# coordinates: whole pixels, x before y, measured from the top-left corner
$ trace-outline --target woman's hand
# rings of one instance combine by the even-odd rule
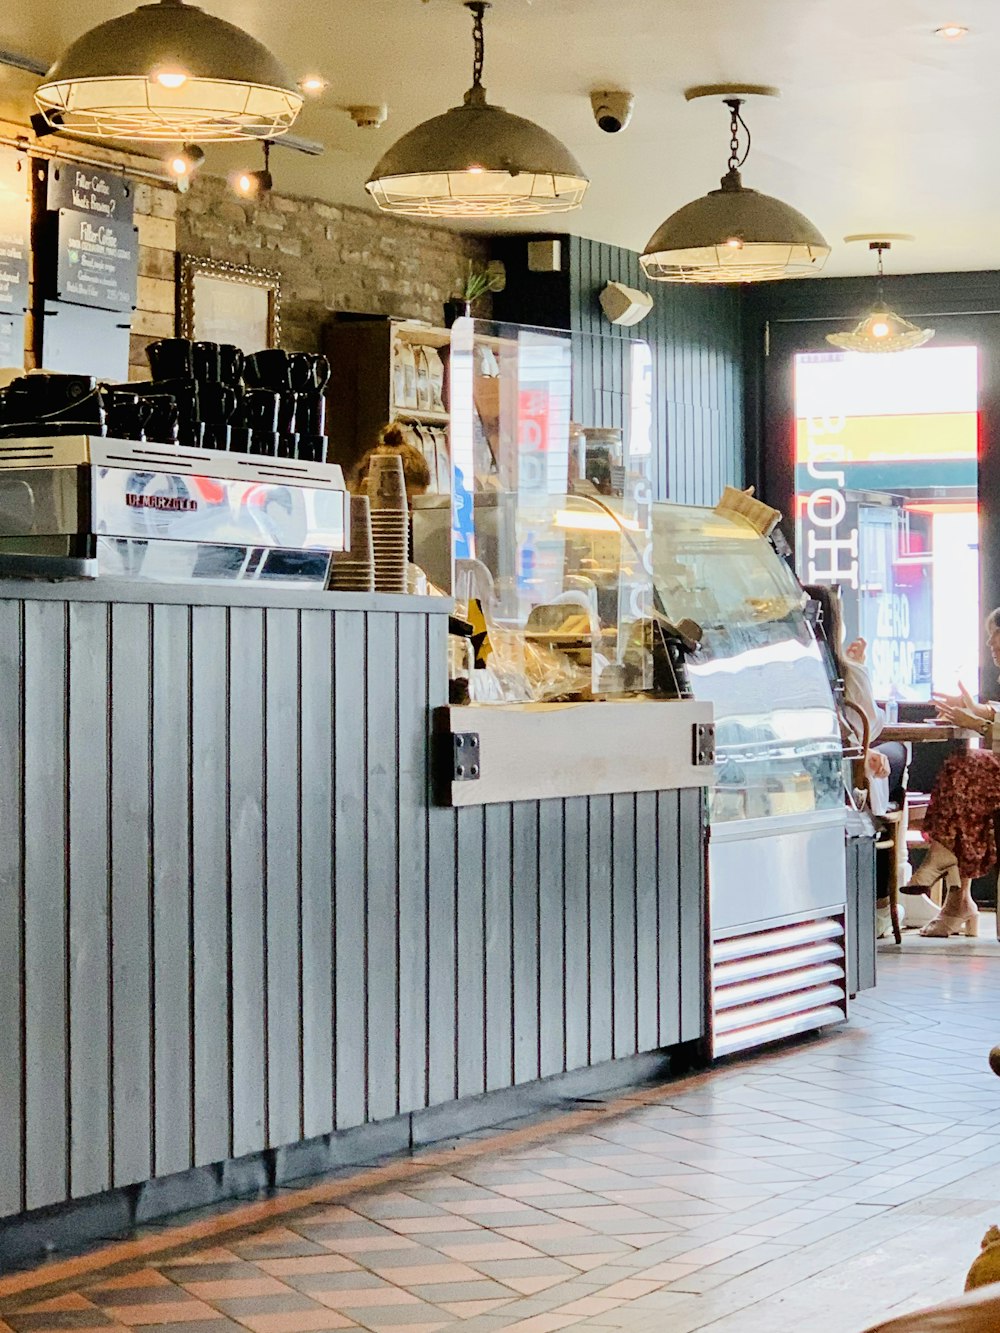
[[[932,698],[938,709],[939,714],[946,720],[954,721],[955,725],[969,725],[964,721],[958,721],[951,715],[959,713],[980,720],[992,721],[994,714],[993,708],[989,704],[977,703],[964,685],[959,681],[960,694],[956,696],[934,693]]]
[[[858,665],[863,665],[865,661],[867,645],[865,638],[858,638],[847,645],[844,651],[847,659],[852,662]]]
[[[888,758],[878,750],[869,750],[865,760],[865,768],[867,776],[875,778],[888,778],[890,774],[890,766]]]
[[[938,702],[938,719],[955,726],[982,734],[984,721],[991,721],[992,713],[985,715],[981,712],[961,707],[954,707],[942,702]]]

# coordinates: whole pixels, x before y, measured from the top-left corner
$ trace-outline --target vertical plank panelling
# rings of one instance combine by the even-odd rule
[[[68,1172],[67,1151],[66,937],[65,722],[63,711],[52,703],[64,697],[66,685],[65,606],[59,603],[29,602],[24,607],[24,702],[23,853],[24,895],[23,948],[25,1073],[24,1112],[25,1203],[29,1210],[67,1197]]]
[[[334,766],[336,785],[334,896],[335,1071],[334,1084],[336,1129],[362,1124],[365,1118],[366,1035],[365,970],[366,911],[365,876],[366,808],[365,785],[366,779],[365,626],[363,612],[338,615],[334,664]]]
[[[118,604],[111,608],[111,781],[110,786],[112,1017],[112,1184],[119,1185],[145,1180],[152,1171],[151,1114],[151,1025],[152,985],[150,842],[151,744],[149,685],[152,613],[150,606]]]
[[[600,1063],[613,1057],[612,946],[612,825],[610,796],[590,797],[589,830],[589,906],[590,1028],[589,1063]]]
[[[704,844],[701,836],[695,836],[701,821],[701,809],[704,798],[701,789],[687,789],[678,793],[679,818],[681,827],[679,869],[680,884],[681,1014],[681,1041],[690,1041],[699,1038],[705,1030],[705,995],[704,976],[701,960],[704,948],[706,910],[705,887]]]
[[[678,797],[676,792],[657,793],[657,846],[659,1009],[659,1046],[664,1047],[676,1044],[681,1040],[681,979],[680,859],[679,855],[680,817]]]
[[[695,286],[648,284],[634,253],[594,241],[568,237],[571,332],[603,336],[602,340],[579,339],[575,346],[573,417],[589,425],[622,426],[629,379],[626,340],[637,337],[650,343],[654,365],[655,480],[658,496],[688,503],[713,504],[724,484],[742,485],[745,468],[742,417],[741,339],[738,294],[722,289],[703,290]],[[597,295],[610,278],[652,293],[655,306],[640,327],[620,329],[608,324],[600,309]]]
[[[456,1017],[456,938],[455,859],[456,819],[454,810],[431,806],[428,812],[428,1005],[426,1018],[428,1035],[428,1101],[432,1106],[455,1097],[457,1084],[456,1065],[457,1040]],[[447,675],[441,667],[446,661],[447,624],[433,616],[428,623],[428,712],[447,704]]]
[[[637,1000],[637,1050],[648,1051],[660,1045],[658,1025],[658,891],[656,850],[657,842],[657,793],[643,792],[636,796],[636,834],[635,857],[636,895],[636,978]]]
[[[24,1072],[22,981],[23,868],[22,864],[23,764],[22,702],[23,698],[22,652],[23,642],[23,603],[2,599],[0,605],[0,742],[4,761],[0,768],[0,1016],[0,1117],[0,1217],[22,1210],[22,1143],[22,1080]]]
[[[485,1089],[486,1051],[484,903],[484,807],[471,807],[457,810],[456,906],[456,947],[458,1097],[481,1094]]]
[[[549,800],[539,803],[539,1017],[540,1075],[544,1077],[565,1070],[565,1025],[564,940],[565,902],[563,857],[564,853],[563,830],[564,814],[563,801]]]
[[[512,908],[513,879],[511,869],[511,811],[509,805],[496,804],[485,807],[485,875],[484,938],[486,1029],[486,1086],[488,1090],[509,1087],[513,1080],[513,1022],[512,1003],[513,969]]]
[[[514,1052],[514,1073],[516,1084],[538,1078],[539,1064],[538,1001],[538,804],[534,802],[517,802],[512,808],[513,951],[514,969],[513,1004]]]
[[[265,1142],[267,1030],[264,937],[265,884],[264,829],[264,613],[256,608],[233,607],[230,612],[229,673],[229,833],[231,973],[231,1062],[233,1155],[240,1156],[260,1149]]]
[[[301,1137],[302,1068],[300,1014],[301,1000],[300,804],[296,776],[301,768],[298,720],[301,696],[299,662],[299,612],[272,609],[265,612],[265,718],[264,747],[266,782],[266,901],[267,1125],[266,1142],[270,1145],[284,1145]]]
[[[69,945],[68,1000],[70,1099],[70,1193],[76,1198],[110,1188],[109,946],[108,893],[109,855],[108,748],[109,661],[108,656],[109,607],[100,604],[72,603],[67,606],[69,653],[68,694],[68,767]]]
[[[228,662],[228,611],[220,607],[195,607],[191,613],[191,732],[190,741],[192,865],[190,957],[191,961],[194,1127],[194,1164],[216,1162],[231,1156],[231,1109],[229,1021],[230,1000],[229,975],[227,755],[228,737],[228,677],[223,665]]]
[[[617,794],[612,799],[613,841],[613,912],[612,1000],[613,1004],[613,1053],[616,1058],[636,1053],[637,1047],[636,898],[635,799],[633,794]]]
[[[397,617],[399,660],[406,687],[398,690],[399,786],[398,835],[399,923],[398,1083],[400,1111],[416,1110],[426,1105],[427,1061],[427,803],[430,787],[429,758],[430,728],[426,702],[427,682],[426,621],[420,616],[404,615]]]
[[[153,607],[152,672],[153,780],[152,793],[152,833],[154,1008],[154,1144],[156,1172],[163,1175],[187,1169],[192,1163],[191,1008],[188,950],[190,931],[191,846],[189,833],[191,812],[188,770],[190,703],[190,613],[187,607],[165,605]]]
[[[585,1067],[589,1057],[590,968],[589,963],[589,881],[587,868],[589,848],[589,802],[584,796],[564,800],[564,824],[563,837],[565,921],[564,925],[565,975],[564,1009],[566,1068],[570,1070]]]
[[[334,618],[319,610],[301,612],[299,739],[301,762],[298,787],[301,811],[302,1047],[303,1134],[308,1138],[328,1133],[333,1129],[333,858],[334,742],[332,726]]]
[[[395,1115],[398,1105],[396,1043],[396,1018],[398,1010],[398,786],[396,721],[397,663],[396,616],[385,613],[367,614],[367,773],[367,993],[367,1120],[381,1120]]]

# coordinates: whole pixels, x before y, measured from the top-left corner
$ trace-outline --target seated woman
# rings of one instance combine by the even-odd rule
[[[998,861],[993,819],[1000,808],[1000,753],[1000,708],[992,703],[977,703],[963,686],[959,696],[934,695],[940,715],[944,721],[981,733],[988,747],[950,756],[939,773],[923,823],[923,833],[929,844],[928,854],[909,884],[926,890],[944,878],[947,893],[938,916],[922,928],[921,935],[939,938],[961,933],[974,937],[978,932],[978,910],[971,896],[971,881],[989,870]],[[994,665],[1000,668],[1000,609],[996,609],[986,618],[986,640]]]
[[[804,588],[811,599],[819,603],[821,610],[820,624],[838,676],[843,683],[844,699],[865,715],[869,730],[869,751],[866,761],[866,775],[869,779],[888,778],[888,799],[891,804],[901,804],[904,794],[907,754],[905,747],[897,742],[877,743],[886,721],[885,714],[875,700],[867,672],[864,667],[865,643],[861,639],[843,647],[844,631],[839,590],[825,585],[812,585]],[[890,927],[890,876],[896,872],[893,854],[888,850],[879,852],[876,862],[877,936],[885,935]],[[849,715],[845,721],[851,726]]]

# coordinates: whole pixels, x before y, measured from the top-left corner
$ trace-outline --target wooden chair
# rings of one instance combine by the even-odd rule
[[[873,814],[877,832],[876,851],[892,851],[892,869],[889,876],[890,921],[894,942],[901,945],[902,934],[899,910],[899,886],[902,875],[902,867],[907,858],[908,801],[905,795],[902,804],[880,815]],[[870,747],[870,725],[867,717],[859,707],[847,700],[842,700],[842,709],[857,720],[848,724],[842,717],[841,724],[844,731],[845,755],[851,762],[852,782],[855,789],[867,790],[867,763]]]

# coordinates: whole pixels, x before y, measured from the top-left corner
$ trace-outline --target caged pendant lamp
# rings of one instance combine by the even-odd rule
[[[815,275],[823,266],[831,250],[822,235],[809,219],[782,201],[743,186],[740,171],[750,151],[750,135],[740,111],[745,94],[777,96],[775,89],[757,86],[735,87],[727,85],[689,89],[685,94],[688,101],[707,96],[720,96],[730,111],[731,141],[727,172],[718,189],[672,213],[656,232],[639,260],[648,279],[656,281],[715,283],[751,282]],[[746,148],[740,156],[740,129],[746,134]]]
[[[398,140],[377,164],[366,187],[381,210],[420,217],[469,218],[520,217],[567,211],[579,207],[590,182],[565,145],[541,127],[488,102],[482,81],[484,53],[483,16],[489,5],[485,0],[465,0],[474,18],[473,82],[461,105],[421,124]]]
[[[98,25],[77,39],[53,65],[34,94],[40,112],[51,128],[92,138],[205,142],[273,138],[289,130],[303,104],[303,95],[267,48],[239,28],[180,0],[159,0]]]
[[[934,336],[935,329],[922,329],[891,310],[885,302],[883,292],[884,279],[883,254],[891,248],[891,241],[885,237],[875,239],[864,236],[849,236],[844,241],[868,240],[870,250],[877,252],[876,302],[851,332],[827,335],[827,342],[844,350],[865,353],[888,353],[909,350],[922,346]],[[893,239],[908,240],[909,236],[898,235]]]

